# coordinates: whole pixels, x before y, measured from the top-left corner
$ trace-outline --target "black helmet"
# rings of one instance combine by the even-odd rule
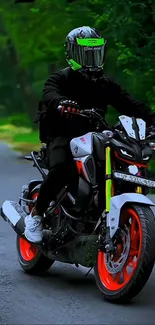
[[[90,76],[96,72],[103,71],[104,60],[105,58],[106,43],[107,43],[97,30],[88,26],[85,26],[74,29],[67,35],[65,45],[66,53],[66,58],[68,63],[73,70],[78,70],[83,73]]]

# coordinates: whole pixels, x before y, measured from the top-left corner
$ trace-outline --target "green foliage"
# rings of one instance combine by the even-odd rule
[[[155,87],[154,83],[155,67],[155,2],[152,0],[128,0],[78,0],[74,1],[62,0],[37,0],[33,3],[12,4],[11,1],[1,0],[0,7],[0,96],[1,100],[0,107],[0,116],[4,118],[9,115],[12,122],[27,125],[34,115],[38,100],[41,95],[43,85],[49,74],[61,68],[65,65],[64,47],[63,46],[66,34],[73,28],[82,25],[90,25],[99,29],[108,43],[108,47],[105,68],[105,72],[116,79],[119,83],[138,99],[145,101],[155,112]],[[116,121],[117,113],[110,107],[107,116],[108,120],[111,124]],[[29,114],[30,120],[25,114]],[[14,119],[11,116],[16,115]]]
[[[28,114],[26,113],[22,114],[16,114],[10,115],[6,117],[1,117],[0,122],[0,126],[3,125],[13,125],[19,127],[23,126],[24,127],[28,127],[32,126],[32,123],[30,118]]]
[[[155,38],[153,18],[154,7],[147,6],[144,2],[139,5],[139,2],[134,0],[129,2],[112,0],[111,1],[91,0],[77,1],[74,6],[76,12],[78,11],[81,5],[81,10],[87,12],[87,18],[95,27],[100,29],[100,30],[108,41],[108,48],[106,68],[106,72],[112,75],[125,87],[137,97],[148,102],[152,107],[154,104],[154,90],[153,86],[154,64],[154,44]]]
[[[63,45],[66,34],[73,28],[80,25],[90,25],[94,26],[100,30],[108,41],[107,61],[105,66],[106,72],[113,76],[126,88],[138,98],[147,101],[150,106],[155,107],[155,91],[154,82],[155,62],[154,58],[155,54],[155,34],[154,30],[155,22],[155,6],[153,2],[147,0],[140,2],[137,0],[131,0],[127,2],[123,0],[77,0],[72,2],[65,0],[38,0],[34,3],[12,4],[5,0],[1,0],[0,17],[0,52],[3,77],[0,89],[4,94],[2,101],[7,106],[9,111],[11,110],[8,100],[6,90],[9,85],[13,102],[13,111],[20,101],[23,112],[27,107],[22,103],[23,97],[23,91],[20,82],[20,76],[24,69],[26,72],[26,81],[31,87],[32,92],[41,96],[41,88],[49,73],[60,68],[65,64],[64,51]],[[13,50],[9,53],[9,43],[11,39]],[[36,79],[36,71],[40,70],[40,74]],[[6,70],[8,69],[6,79],[5,76]],[[17,83],[17,88],[13,87]],[[7,86],[4,90],[4,84]]]
[[[29,116],[27,116],[29,115],[25,113],[23,114],[10,115],[7,119],[7,124],[9,124],[13,125],[18,126],[20,127],[21,125],[25,127],[27,127],[31,126],[31,120]]]
[[[38,132],[36,131],[32,131],[34,132],[27,133],[17,134],[13,137],[13,141],[19,143],[17,142],[22,143],[38,143]]]

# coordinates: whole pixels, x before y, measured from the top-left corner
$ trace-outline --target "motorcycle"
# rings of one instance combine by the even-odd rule
[[[1,208],[1,215],[12,227],[17,234],[17,252],[20,265],[24,271],[30,274],[40,274],[48,270],[56,261],[93,268],[97,286],[106,300],[116,303],[129,301],[138,295],[150,277],[154,265],[155,255],[155,220],[152,208],[155,204],[146,196],[150,188],[155,189],[155,180],[149,178],[148,165],[152,157],[152,152],[155,148],[155,144],[149,141],[155,137],[154,129],[146,129],[146,124],[142,119],[121,115],[118,122],[111,129],[98,109],[90,109],[79,112],[82,116],[88,119],[96,125],[96,130],[70,140],[70,147],[78,176],[78,180],[72,184],[66,184],[55,200],[51,202],[43,218],[43,242],[39,244],[33,244],[27,241],[24,235],[24,219],[31,211],[37,198],[42,180],[32,180],[22,187],[21,195],[18,202],[5,200]],[[44,180],[47,174],[46,151],[46,146],[43,146],[39,152],[33,151],[25,159],[33,161],[33,166],[38,168]]]

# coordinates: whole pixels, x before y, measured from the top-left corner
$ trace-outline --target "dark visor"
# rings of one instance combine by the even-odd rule
[[[100,67],[103,65],[104,61],[105,48],[105,44],[103,39],[98,39],[99,42],[94,43],[94,42],[86,42],[86,40],[84,39],[79,40],[79,41],[83,41],[81,45],[80,42],[77,42],[80,44],[73,43],[71,41],[70,45],[69,54],[72,59],[77,63],[83,67]],[[91,40],[93,41],[93,39],[89,39]]]

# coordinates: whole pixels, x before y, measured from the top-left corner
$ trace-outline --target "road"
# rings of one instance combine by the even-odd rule
[[[128,324],[139,324],[150,325],[155,323],[155,272],[153,272],[146,286],[136,299],[130,304],[126,306],[114,305],[104,301],[95,284],[93,274],[89,274],[86,278],[84,275],[88,270],[83,268],[77,269],[75,267],[64,264],[55,263],[45,276],[41,277],[30,276],[25,274],[20,267],[17,260],[15,241],[16,236],[11,227],[0,217],[0,324],[21,324],[23,325],[46,324],[117,324],[121,325]],[[17,200],[23,183],[27,183],[31,179],[40,178],[39,173],[33,168],[31,163],[18,159],[18,155],[12,151],[4,144],[0,144],[0,179],[1,183],[0,192],[0,204],[6,199]]]

